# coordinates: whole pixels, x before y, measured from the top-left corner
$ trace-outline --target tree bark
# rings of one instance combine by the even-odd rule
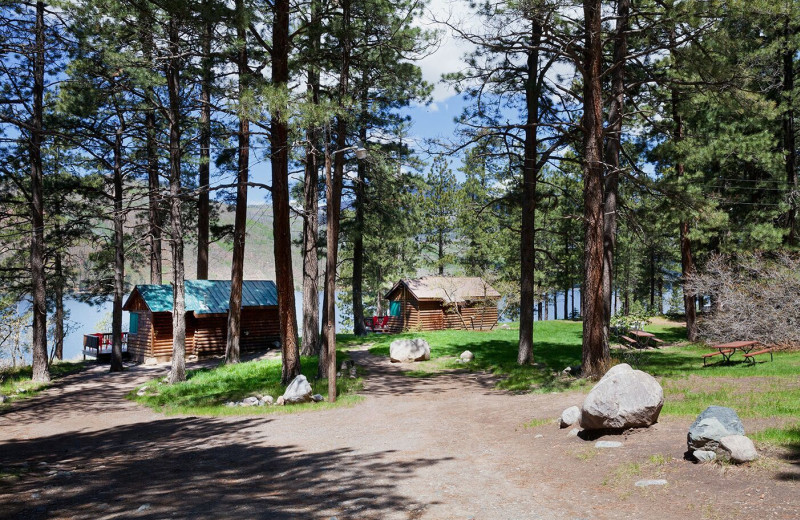
[[[29,153],[31,166],[31,220],[32,224],[30,258],[32,289],[31,287],[33,320],[32,329],[32,380],[38,382],[46,382],[50,380],[48,361],[46,319],[46,278],[45,280],[43,174],[41,151],[43,139],[43,111],[45,48],[44,3],[40,1],[36,3],[35,40],[35,47],[33,55],[33,98]]]
[[[113,181],[114,189],[113,199],[114,203],[114,249],[115,253],[114,270],[114,291],[112,313],[112,349],[110,365],[110,372],[118,372],[123,370],[122,349],[122,308],[124,293],[124,269],[125,265],[124,246],[124,227],[125,214],[123,210],[122,146],[124,128],[121,124],[116,131],[114,145]]]
[[[603,265],[604,261],[603,240],[604,231],[603,212],[603,128],[601,78],[602,52],[601,0],[584,0],[585,39],[583,72],[584,86],[583,137],[584,209],[584,228],[585,232],[584,255],[584,278],[582,294],[583,306],[583,341],[582,372],[588,376],[598,376],[603,373],[610,358],[608,345],[603,330],[604,317],[603,290]]]
[[[367,165],[365,161],[359,161],[357,167],[357,180],[354,187],[355,199],[355,219],[353,229],[352,291],[354,322],[354,333],[358,336],[365,336],[367,332],[364,324],[363,291],[364,245],[363,237],[365,214],[364,208],[366,193],[366,177]],[[361,127],[359,131],[361,142],[366,144],[367,138],[368,94],[368,86],[365,80],[361,95]]]
[[[531,42],[527,57],[527,75],[525,83],[526,117],[523,170],[522,175],[522,203],[520,245],[521,262],[520,267],[520,320],[518,354],[517,362],[521,365],[533,363],[533,329],[535,296],[534,292],[535,256],[535,223],[538,146],[539,103],[540,91],[538,82],[539,76],[539,47],[542,36],[542,25],[535,20],[531,20]]]
[[[687,295],[685,287],[686,281],[690,275],[694,273],[695,269],[691,242],[689,238],[690,226],[688,220],[684,219],[679,224],[681,259],[681,268],[683,284],[684,311],[687,325],[687,340],[696,342],[698,330],[697,326],[695,301],[693,296]],[[682,115],[680,109],[680,93],[676,85],[671,90],[671,99],[673,122],[673,141],[677,144],[683,140],[684,132]],[[679,179],[684,176],[686,170],[681,159],[676,162],[676,175]],[[673,54],[675,51],[675,29],[673,28],[670,34],[670,42]],[[626,315],[629,310],[628,294],[626,288],[625,300]]]
[[[153,92],[149,89],[145,89],[144,95],[146,108],[144,116],[145,128],[145,141],[146,169],[148,181],[148,224],[149,228],[148,237],[150,273],[150,283],[159,285],[163,283],[162,266],[162,222],[159,169],[156,115],[156,105]],[[149,11],[143,8],[140,14],[140,39],[145,57],[152,63],[154,53],[151,26],[154,22]]]
[[[200,193],[198,200],[198,228],[197,251],[197,279],[208,279],[209,258],[208,256],[210,231],[210,199],[209,192],[205,190],[209,187],[210,179],[211,110],[211,91],[213,76],[211,54],[211,43],[213,36],[213,25],[210,21],[211,17],[209,4],[208,0],[204,4],[204,14],[207,18],[203,25],[201,40],[202,63],[200,101],[200,134],[199,138],[200,156],[198,171]],[[242,40],[241,30],[237,30],[238,37]]]
[[[64,323],[65,319],[64,298],[64,289],[65,281],[62,264],[62,252],[58,250],[55,254],[54,267],[55,282],[54,286],[55,298],[55,324],[54,339],[55,343],[54,348],[54,357],[59,360],[63,360],[63,346],[65,334],[65,330]],[[56,231],[58,235],[59,230],[57,226]]]
[[[321,141],[318,129],[312,126],[306,131],[307,139],[304,184],[303,259],[303,302],[302,355],[320,355],[319,264],[318,248],[319,220],[318,190],[319,178],[319,170],[318,155],[315,148]],[[320,99],[320,83],[318,67],[316,61],[319,50],[321,36],[319,29],[321,4],[320,0],[311,0],[311,20],[308,28],[310,41],[311,57],[308,72],[308,81],[312,94],[312,103],[319,104]]]
[[[617,227],[617,204],[620,164],[621,139],[624,111],[626,58],[627,54],[627,34],[629,23],[630,0],[618,0],[616,28],[614,39],[614,50],[612,84],[612,97],[606,133],[606,147],[605,151],[607,170],[604,189],[604,229],[603,233],[604,247],[603,284],[604,319],[603,330],[606,344],[608,343],[610,332],[610,323],[612,312],[613,280]]]
[[[300,373],[300,358],[297,333],[291,246],[290,209],[288,180],[289,144],[288,111],[286,107],[276,107],[272,114],[270,138],[271,150],[274,251],[282,354],[281,383],[286,385]],[[272,70],[272,86],[278,89],[288,88],[289,74],[289,26],[290,2],[286,0],[276,0],[274,4]]]
[[[229,364],[238,363],[240,358],[241,317],[243,274],[246,233],[247,209],[247,184],[249,177],[249,152],[250,136],[249,121],[246,114],[239,114],[237,190],[234,229],[234,239],[232,256],[231,279],[231,286],[229,304],[225,362]],[[239,86],[240,105],[243,104],[246,91],[247,75],[249,74],[246,35],[247,28],[243,0],[236,0],[235,5],[237,21],[237,37],[240,41],[240,46],[237,58]]]
[[[170,238],[173,264],[173,344],[171,368],[168,381],[174,383],[185,381],[186,328],[185,305],[185,279],[183,225],[181,206],[181,130],[180,53],[180,34],[176,14],[171,14],[168,24],[169,47],[170,55],[168,59],[166,72],[169,101],[168,117],[169,121],[169,173],[171,236]]]

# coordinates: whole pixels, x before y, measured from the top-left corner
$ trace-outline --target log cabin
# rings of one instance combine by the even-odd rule
[[[501,296],[495,289],[480,277],[455,277],[430,276],[417,279],[400,279],[384,297],[389,301],[390,319],[387,325],[388,332],[398,332],[406,330],[418,330],[425,331],[450,329],[473,330],[491,330],[498,322],[498,302]]]
[[[145,363],[158,363],[170,361],[172,353],[172,322],[173,292],[171,284],[158,285],[136,285],[122,308],[130,313],[128,340],[128,351],[132,360]],[[185,280],[186,329],[186,356],[206,357],[224,354],[227,340],[227,320],[231,282],[224,280]],[[245,280],[243,284],[240,347],[242,352],[262,350],[275,346],[280,337],[276,286],[273,281],[259,280]]]

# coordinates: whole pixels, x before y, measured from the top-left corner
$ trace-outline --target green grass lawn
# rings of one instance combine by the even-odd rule
[[[280,383],[281,359],[270,359],[187,371],[187,381],[173,385],[164,384],[161,377],[144,385],[147,392],[141,396],[137,395],[138,388],[129,394],[128,398],[146,405],[157,411],[170,414],[209,415],[251,415],[327,408],[352,404],[361,398],[356,393],[362,389],[362,378],[351,379],[347,377],[337,378],[337,403],[312,403],[286,406],[228,407],[224,404],[230,401],[238,401],[257,394],[270,395],[275,399],[286,390]],[[321,394],[327,398],[327,379],[316,380],[318,357],[302,357],[300,369],[312,385],[313,392]],[[348,357],[346,353],[337,352],[337,363]]]
[[[773,362],[761,355],[755,365],[743,362],[740,354],[734,355],[734,363],[726,366],[717,362],[704,367],[701,355],[710,351],[708,346],[687,343],[685,327],[668,324],[652,324],[645,328],[667,343],[660,349],[638,351],[633,359],[627,357],[622,349],[611,348],[615,362],[629,362],[660,379],[665,395],[664,415],[692,418],[711,404],[733,407],[742,418],[776,418],[784,426],[763,430],[754,437],[759,440],[800,447],[800,352],[777,352]],[[581,364],[582,324],[574,321],[546,321],[534,323],[534,357],[539,366],[520,366],[516,364],[518,332],[515,326],[488,332],[442,331],[388,335],[370,334],[366,340],[343,335],[339,344],[345,346],[372,342],[371,353],[388,356],[390,344],[395,338],[424,337],[431,346],[431,362],[418,363],[407,375],[414,377],[435,377],[438,372],[454,368],[489,371],[499,376],[498,388],[514,391],[550,392],[591,385],[588,381],[561,378],[555,375],[566,367]],[[475,353],[475,360],[468,364],[458,363],[457,358],[465,349]]]
[[[8,399],[7,403],[17,400],[28,398],[36,395],[49,386],[49,383],[35,383],[31,381],[32,373],[32,367],[25,367],[0,371],[0,395],[5,395]],[[65,376],[82,370],[87,366],[85,362],[54,362],[50,367],[51,380],[56,380]]]

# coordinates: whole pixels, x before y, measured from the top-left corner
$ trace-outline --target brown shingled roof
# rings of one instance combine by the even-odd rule
[[[454,277],[428,276],[417,279],[400,279],[384,297],[388,298],[402,284],[407,287],[417,300],[441,300],[448,303],[487,298],[499,298],[500,294],[490,285],[480,277]]]

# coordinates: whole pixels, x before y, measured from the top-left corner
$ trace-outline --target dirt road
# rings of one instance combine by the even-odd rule
[[[0,518],[188,518],[339,519],[558,519],[677,518],[683,519],[800,518],[800,460],[787,454],[770,456],[749,467],[696,465],[683,460],[687,421],[666,418],[650,429],[612,438],[623,443],[621,448],[599,449],[551,423],[525,427],[531,420],[557,418],[565,407],[582,402],[582,394],[514,395],[495,390],[493,378],[480,374],[454,373],[424,379],[404,377],[386,360],[359,350],[353,357],[369,371],[364,390],[365,400],[350,408],[241,418],[166,417],[123,399],[135,385],[165,372],[165,368],[134,367],[121,374],[108,374],[102,366],[68,377],[38,397],[15,403],[0,419]],[[668,484],[640,487],[635,483],[649,479],[665,479]]]

